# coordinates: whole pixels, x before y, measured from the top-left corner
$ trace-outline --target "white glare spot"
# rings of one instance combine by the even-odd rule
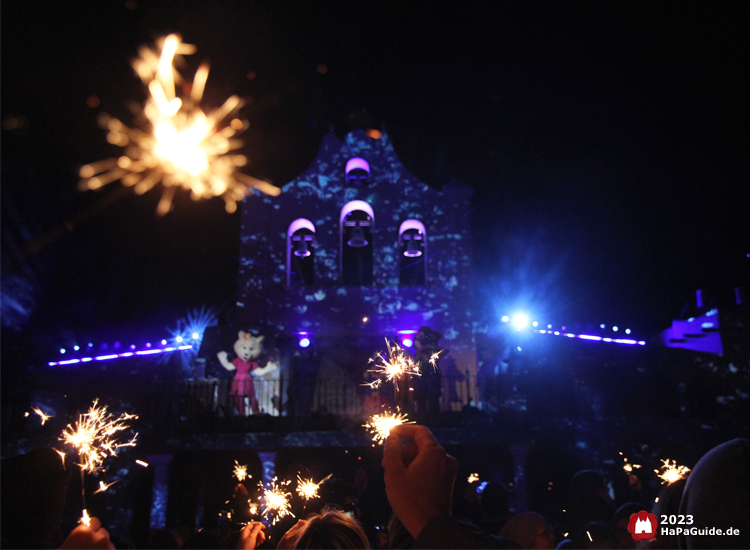
[[[528,323],[528,319],[526,315],[522,314],[517,314],[514,318],[513,322],[517,329],[521,329],[526,327]]]

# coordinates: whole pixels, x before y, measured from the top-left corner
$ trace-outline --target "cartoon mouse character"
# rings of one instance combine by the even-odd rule
[[[254,414],[259,412],[259,405],[255,393],[253,376],[261,376],[277,368],[278,364],[271,362],[261,369],[255,360],[261,355],[264,336],[255,336],[240,330],[238,334],[238,339],[234,345],[234,350],[237,356],[231,363],[227,360],[227,351],[220,351],[217,356],[222,366],[229,371],[236,371],[230,393],[235,399],[239,416],[246,416],[245,397],[249,398],[250,405]]]

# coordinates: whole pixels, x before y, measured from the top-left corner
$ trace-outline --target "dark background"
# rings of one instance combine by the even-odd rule
[[[132,122],[127,103],[144,101],[145,90],[128,63],[139,47],[173,31],[198,48],[181,73],[190,79],[202,59],[212,63],[203,104],[217,108],[232,93],[253,99],[242,113],[250,122],[242,152],[251,159],[244,172],[282,186],[303,171],[313,158],[330,127],[341,137],[352,127],[385,127],[403,164],[430,186],[469,185],[475,190],[473,215],[479,298],[499,317],[519,306],[550,322],[619,324],[643,339],[668,326],[700,287],[720,303],[732,301],[732,287],[747,284],[750,248],[748,217],[747,17],[738,4],[687,2],[538,2],[454,3],[436,7],[434,3],[208,2],[4,2],[2,16],[2,243],[3,343],[46,340],[52,347],[82,334],[102,337],[114,330],[161,333],[192,307],[230,308],[235,300],[240,214],[226,215],[221,199],[196,202],[178,193],[172,213],[157,217],[158,188],[140,197],[114,183],[97,192],[79,192],[77,172],[81,165],[118,154],[95,121],[102,111]],[[40,251],[20,259],[28,243],[42,244]],[[100,99],[98,107],[86,106],[90,95]]]

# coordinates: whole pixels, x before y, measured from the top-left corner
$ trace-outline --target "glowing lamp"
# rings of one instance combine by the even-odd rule
[[[630,329],[626,329],[625,332],[626,334],[630,334],[631,332],[631,330]]]
[[[311,341],[309,333],[305,331],[300,331],[302,332],[297,333],[299,337],[298,344],[301,348],[308,348],[311,343]]]
[[[167,343],[167,342],[164,338],[161,342],[162,345],[166,345]]]
[[[178,336],[175,338],[176,342],[180,343],[183,342],[183,338],[182,336]]]
[[[502,322],[506,322],[505,323],[509,322],[510,318],[506,315],[501,318]]]
[[[66,349],[65,348],[61,348],[60,351],[61,355],[62,354],[66,353]]]
[[[74,348],[75,351],[77,351],[81,348],[77,345],[75,345]]]
[[[197,332],[193,332],[192,334],[192,338],[195,340],[199,339],[200,335]]]
[[[402,341],[402,342],[404,346],[409,348],[413,346],[413,340],[409,337],[405,337]]]
[[[612,329],[615,333],[616,332],[620,329],[616,326],[613,326]]]

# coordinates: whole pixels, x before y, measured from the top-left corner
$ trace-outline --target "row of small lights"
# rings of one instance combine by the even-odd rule
[[[177,345],[167,346],[169,342],[165,339],[161,339],[161,345],[168,347],[153,348],[151,343],[144,344],[147,349],[137,350],[135,344],[128,346],[131,351],[95,356],[81,357],[65,360],[48,362],[48,366],[68,365],[93,361],[100,361],[137,356],[151,355],[180,350],[192,349],[193,345],[189,343],[182,344],[187,340],[181,336],[176,336],[175,342],[183,345]],[[193,340],[197,340],[201,337],[197,332],[191,335]],[[76,345],[72,347],[74,352],[80,351],[80,346]],[[60,354],[64,354],[68,351],[64,348],[60,348]],[[93,343],[88,343],[87,350],[94,347]],[[119,348],[119,341],[114,344],[115,349]],[[102,345],[106,350],[106,344]]]
[[[553,325],[548,324],[546,328],[539,328],[539,321],[533,321],[534,332],[541,334],[547,334],[572,338],[577,338],[586,340],[629,345],[646,345],[645,341],[641,341],[630,339],[605,337],[596,335],[584,334],[578,334],[569,332],[565,332],[568,327],[562,326],[560,331],[553,330]],[[519,331],[523,329],[528,325],[528,318],[523,314],[519,314],[513,317],[513,323]],[[510,317],[506,315],[500,319],[505,323],[511,322]],[[612,331],[617,332],[620,330],[618,326],[612,326]],[[631,329],[627,328],[624,334],[631,334]],[[606,324],[600,324],[600,329],[606,329]]]

